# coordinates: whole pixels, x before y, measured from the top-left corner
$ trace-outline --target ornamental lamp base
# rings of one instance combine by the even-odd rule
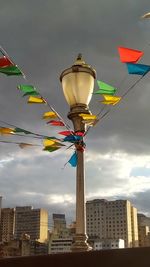
[[[72,245],[71,250],[72,252],[76,252],[91,251],[93,249],[87,242],[87,236],[83,234],[76,234],[74,238],[74,243]]]

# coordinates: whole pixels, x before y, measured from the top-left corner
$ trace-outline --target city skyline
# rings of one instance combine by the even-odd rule
[[[1,83],[0,90],[0,120],[37,133],[52,135],[60,130],[46,125],[41,116],[46,111],[43,107],[28,105],[16,88],[17,84],[28,83],[34,84],[42,94],[66,120],[69,109],[65,101],[59,79],[60,73],[66,68],[72,65],[78,53],[82,52],[84,60],[97,70],[97,79],[102,80],[118,88],[123,78],[127,75],[127,79],[121,87],[120,93],[135,81],[138,77],[128,76],[125,66],[119,60],[117,46],[123,46],[141,50],[145,52],[142,62],[150,65],[149,44],[150,20],[141,20],[140,18],[144,13],[148,12],[149,4],[148,0],[139,1],[135,0],[131,2],[126,1],[112,0],[110,4],[103,0],[85,1],[71,1],[63,0],[59,3],[52,1],[25,1],[14,0],[12,9],[12,4],[10,0],[1,5],[0,18],[1,44],[11,57],[27,76],[27,82],[19,77],[7,77],[1,74],[0,79]],[[150,96],[149,81],[149,73],[137,85],[105,119],[90,130],[86,140],[85,162],[86,174],[86,199],[101,198],[114,199],[129,199],[140,211],[150,216],[150,155],[149,137],[150,131],[149,114],[150,110],[149,103]],[[7,145],[0,143],[0,193],[3,197],[4,206],[32,205],[36,208],[39,204],[44,208],[57,212],[65,213],[67,218],[75,217],[75,169],[67,165],[64,169],[64,164],[68,161],[74,150],[62,150],[51,153],[42,151],[42,147],[33,149],[29,148],[22,150],[14,145]],[[98,97],[93,96],[90,106],[91,111],[96,114],[100,109]],[[1,136],[1,140],[12,140],[10,137]],[[95,82],[95,90],[98,87]],[[28,142],[34,140],[29,138]]]

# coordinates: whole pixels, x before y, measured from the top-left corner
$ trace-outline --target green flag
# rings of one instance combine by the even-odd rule
[[[39,95],[39,94],[34,86],[30,85],[18,85],[17,88],[23,92],[24,92],[24,95],[22,96],[31,95]]]
[[[57,147],[50,146],[48,147],[46,147],[43,149],[44,151],[53,152],[61,148],[59,147],[55,146]]]
[[[14,133],[19,133],[32,134],[32,133],[23,129],[15,127],[17,128],[14,129]]]
[[[9,66],[1,68],[0,69],[0,73],[3,73],[9,76],[16,75],[23,75],[21,71],[16,65],[11,65],[13,66]]]
[[[116,88],[112,87],[114,86],[108,85],[108,84],[101,81],[97,80],[97,82],[99,89],[98,91],[94,92],[94,94],[105,94],[114,95],[116,91]]]

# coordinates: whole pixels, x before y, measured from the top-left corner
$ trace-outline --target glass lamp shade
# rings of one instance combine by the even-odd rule
[[[85,62],[82,58],[82,54],[79,54],[73,66],[63,71],[60,76],[60,80],[62,84],[63,91],[67,102],[70,106],[73,106],[79,104],[83,104],[88,106],[89,103],[92,97],[92,95],[94,87],[94,80],[96,77],[96,72],[92,67],[85,63]]]
[[[62,84],[64,95],[68,104],[71,106],[77,104],[84,104],[88,105],[91,99],[94,87],[94,78],[90,73],[84,72],[79,72],[71,72],[62,77]]]

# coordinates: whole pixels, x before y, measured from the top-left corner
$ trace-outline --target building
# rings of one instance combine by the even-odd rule
[[[143,214],[138,214],[138,226],[139,242],[139,246],[141,247],[145,247],[150,246],[150,218],[146,216]]]
[[[8,242],[12,240],[13,240],[14,236],[15,224],[15,209],[13,208],[3,208],[1,211],[1,222],[0,231],[1,229],[0,234],[1,232],[0,240],[3,242]]]
[[[0,221],[1,219],[1,215],[2,203],[2,196],[0,196]]]
[[[48,213],[46,210],[42,209],[33,209],[33,207],[29,206],[26,206],[22,207],[16,207],[15,218],[15,235],[14,235],[16,239],[20,239],[21,238],[23,234],[25,234],[29,235],[31,240],[36,240],[40,242],[46,242],[48,233]]]
[[[146,226],[150,227],[150,217],[147,217],[146,215],[139,213],[137,214],[138,220],[138,225],[142,226]]]
[[[53,231],[54,233],[59,235],[61,237],[62,234],[63,236],[63,233],[66,229],[66,223],[65,214],[53,214]]]
[[[122,239],[101,239],[103,240],[98,240],[94,242],[93,247],[94,250],[109,249],[116,249],[123,248],[125,247],[124,242],[124,240]]]
[[[72,238],[53,238],[50,243],[49,248],[49,254],[62,253],[71,252],[72,240],[73,242]]]
[[[54,224],[53,230],[49,235],[49,254],[60,253],[70,252],[71,250],[71,246],[73,241],[72,234],[71,235],[72,228],[67,228],[66,223],[65,214],[53,214],[53,226]]]
[[[137,209],[132,206],[128,200],[124,200],[108,201],[104,199],[96,199],[91,201],[87,201],[86,205],[86,209],[87,233],[89,240],[104,239],[123,239],[125,242],[125,247],[138,247],[138,237],[137,214]]]

